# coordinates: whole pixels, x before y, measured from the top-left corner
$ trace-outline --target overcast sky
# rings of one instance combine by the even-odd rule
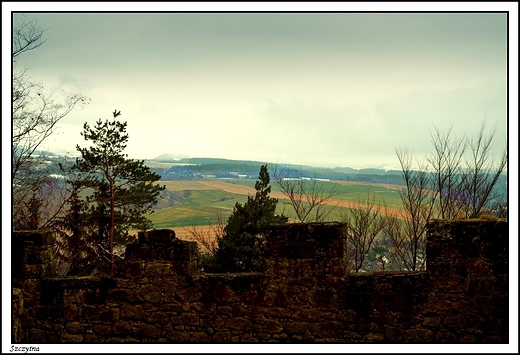
[[[80,135],[84,122],[93,125],[98,118],[111,119],[113,109],[121,110],[120,120],[128,122],[129,143],[126,152],[132,158],[149,159],[165,153],[195,157],[214,157],[333,167],[337,166],[399,168],[394,148],[405,145],[419,157],[431,152],[430,133],[434,126],[444,130],[452,126],[456,134],[473,134],[486,116],[490,128],[496,125],[495,154],[505,147],[507,136],[507,16],[503,13],[226,13],[25,13],[25,20],[37,19],[48,38],[44,45],[19,57],[19,63],[31,66],[30,73],[50,90],[83,94],[93,101],[83,109],[74,111],[62,120],[55,134],[42,147],[57,152],[75,152],[75,144],[87,145]]]

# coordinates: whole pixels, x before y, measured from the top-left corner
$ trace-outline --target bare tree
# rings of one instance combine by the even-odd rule
[[[391,264],[395,270],[409,270],[413,256],[412,249],[412,244],[406,233],[404,221],[397,216],[392,214],[384,216],[384,232],[391,244],[388,246],[389,252],[386,257],[390,260],[390,266]]]
[[[463,217],[468,218],[478,217],[482,214],[494,210],[499,214],[505,210],[503,201],[498,201],[495,189],[499,178],[507,165],[507,153],[505,149],[500,158],[496,159],[491,156],[491,144],[496,132],[496,128],[486,136],[486,123],[484,119],[475,137],[468,139],[464,137],[452,139],[452,128],[442,132],[439,128],[434,127],[434,133],[431,134],[434,151],[427,159],[432,172],[432,188],[436,193],[437,198],[436,211],[436,217],[444,219],[451,219]]]
[[[412,169],[412,156],[404,149],[396,149],[406,187],[401,193],[404,212],[403,216],[388,215],[385,224],[385,232],[392,243],[392,255],[398,267],[409,270],[420,270],[424,268],[425,258],[425,231],[427,223],[433,218],[453,219],[458,218],[476,218],[491,212],[503,217],[507,215],[507,203],[497,198],[496,186],[500,176],[507,167],[507,150],[496,160],[491,154],[491,144],[496,132],[496,128],[486,135],[486,121],[483,120],[475,137],[471,139],[465,138],[453,138],[451,128],[444,132],[435,126],[430,138],[435,151],[425,159],[429,166],[419,164],[417,169]]]
[[[347,224],[345,229],[347,253],[348,259],[353,262],[353,271],[358,272],[363,268],[366,257],[376,237],[383,228],[383,224],[384,220],[381,212],[382,204],[376,204],[374,195],[370,196],[368,195],[364,198],[357,198],[356,209],[350,209],[341,213],[341,221]]]
[[[24,229],[33,230],[50,228],[51,230],[54,225],[55,218],[60,214],[66,204],[66,200],[69,195],[64,181],[57,177],[50,176],[46,176],[41,178],[38,184],[35,184],[35,189],[30,192],[26,192],[24,198],[20,198],[19,189],[12,189],[17,192],[18,201],[23,203],[14,205],[14,215],[13,224],[19,229]]]
[[[209,228],[205,229],[192,226],[189,232],[192,236],[195,241],[203,247],[201,252],[209,254],[212,256],[215,254],[217,247],[217,237],[222,237],[224,234],[224,229],[226,225],[223,217],[220,211],[217,215],[217,220],[216,224],[208,223]]]
[[[396,151],[402,170],[403,177],[406,187],[400,194],[403,205],[404,214],[402,219],[393,216],[386,218],[386,232],[393,245],[394,250],[406,270],[416,271],[424,268],[426,243],[426,226],[433,216],[436,197],[436,192],[431,187],[429,176],[424,166],[419,165],[418,169],[413,170],[412,163],[412,156],[407,150],[398,148]]]
[[[434,126],[434,132],[431,133],[431,140],[434,150],[427,160],[432,171],[432,187],[436,192],[437,197],[436,214],[439,218],[446,219],[453,219],[458,217],[464,208],[465,202],[462,196],[463,187],[462,170],[462,164],[464,155],[468,146],[467,141],[464,137],[452,139],[452,126],[446,131],[442,131],[438,128]]]
[[[17,17],[13,19],[12,55],[13,61],[19,55],[23,53],[40,47],[46,40],[43,39],[44,30],[38,24],[36,20],[27,21],[23,18]]]
[[[311,221],[318,222],[324,221],[337,205],[333,203],[333,197],[339,194],[335,184],[329,189],[325,189],[325,185],[315,177],[311,178],[305,177],[301,168],[297,177],[290,177],[287,167],[279,168],[276,164],[273,174],[273,181],[275,185],[279,187],[281,191],[287,198],[287,200],[282,200],[281,203],[288,203],[294,210],[299,221],[303,223]]]
[[[486,127],[486,122],[482,121],[479,130],[474,138],[469,141],[469,148],[470,154],[466,161],[466,168],[463,173],[462,184],[466,193],[465,217],[470,218],[475,218],[480,216],[484,212],[491,211],[493,202],[496,196],[493,191],[501,174],[507,166],[507,150],[504,150],[500,158],[495,159],[491,155],[491,144],[496,132],[496,126],[490,134],[485,135]]]
[[[16,222],[23,221],[25,216],[28,212],[27,207],[30,200],[35,201],[43,187],[49,183],[49,175],[53,172],[49,171],[48,157],[35,153],[39,147],[54,131],[58,122],[72,111],[76,106],[88,103],[89,99],[81,95],[66,95],[59,99],[56,94],[47,92],[42,84],[31,81],[28,76],[28,68],[18,69],[17,64],[17,59],[21,54],[39,47],[45,42],[43,35],[44,31],[35,20],[27,21],[21,17],[15,19],[13,24],[12,59],[13,69],[12,88],[12,162],[13,212],[14,228],[23,227]],[[43,220],[38,227],[48,222]],[[33,202],[32,209],[36,206]],[[57,206],[63,206],[60,202]],[[55,215],[56,211],[49,215]]]

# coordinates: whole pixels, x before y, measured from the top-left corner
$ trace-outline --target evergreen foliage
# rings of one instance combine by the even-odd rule
[[[129,159],[122,153],[126,146],[129,137],[126,131],[127,123],[115,120],[102,122],[100,118],[92,129],[86,122],[81,136],[93,143],[89,148],[76,147],[81,155],[70,169],[69,177],[76,176],[67,182],[71,183],[72,191],[69,201],[69,209],[62,221],[62,227],[68,232],[64,240],[64,248],[68,253],[70,265],[76,274],[89,265],[87,274],[96,268],[104,273],[106,269],[102,265],[107,262],[113,266],[113,241],[123,244],[128,241],[128,229],[151,229],[152,225],[145,215],[150,212],[160,196],[160,192],[166,188],[154,183],[160,179],[159,175],[153,172],[141,161]],[[111,266],[110,275],[114,271]],[[79,261],[73,258],[84,259]]]
[[[229,218],[222,236],[217,237],[217,249],[214,256],[217,271],[222,272],[239,272],[262,271],[264,267],[263,252],[264,254],[264,242],[263,233],[269,224],[281,223],[285,223],[289,220],[285,215],[277,216],[275,212],[278,200],[268,196],[272,189],[269,185],[270,180],[266,164],[260,167],[259,177],[255,185],[256,193],[254,197],[250,196],[245,204],[236,203],[232,214]]]

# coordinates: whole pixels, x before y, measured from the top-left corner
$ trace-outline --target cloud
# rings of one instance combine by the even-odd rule
[[[35,75],[51,87],[68,89],[91,97],[93,103],[81,111],[74,111],[62,123],[78,128],[86,121],[109,118],[114,107],[123,112],[121,119],[128,120],[130,133],[129,154],[151,157],[167,152],[257,160],[283,159],[308,164],[392,164],[395,160],[394,146],[405,143],[419,153],[428,151],[429,127],[434,123],[444,127],[455,121],[459,130],[467,130],[487,113],[491,121],[498,121],[497,136],[504,135],[506,124],[506,19],[503,14],[133,14],[48,14],[31,14],[48,30],[49,40],[42,47],[23,56]]]

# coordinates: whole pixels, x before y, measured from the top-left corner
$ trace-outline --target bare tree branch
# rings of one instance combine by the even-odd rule
[[[45,30],[41,28],[38,24],[36,20],[27,21],[21,18],[15,18],[13,22],[12,45],[12,54],[13,62],[16,57],[25,52],[35,49],[39,47],[47,41],[42,38]]]
[[[470,154],[466,161],[466,169],[463,174],[463,185],[464,189],[467,193],[467,200],[465,212],[467,218],[474,218],[479,217],[481,213],[486,212],[491,209],[492,202],[496,196],[493,195],[493,190],[501,174],[507,166],[507,150],[504,151],[499,159],[495,160],[491,153],[491,144],[496,132],[496,127],[487,135],[485,134],[486,126],[485,120],[483,120],[477,133],[476,137],[470,140],[469,145]]]
[[[48,93],[42,84],[33,82],[28,78],[27,69],[20,70],[15,66],[17,57],[23,53],[40,47],[45,41],[43,37],[44,30],[39,26],[36,20],[29,21],[17,16],[13,25],[12,59],[13,65],[12,90],[12,172],[13,202],[13,214],[14,228],[22,228],[26,221],[26,217],[29,213],[43,217],[47,215],[48,219],[31,225],[41,228],[43,225],[48,226],[53,215],[57,215],[65,201],[54,203],[56,208],[54,212],[46,211],[29,211],[27,207],[36,208],[35,198],[40,198],[40,205],[43,209],[46,205],[45,196],[49,197],[51,181],[50,176],[53,172],[49,168],[48,159],[40,154],[35,154],[40,146],[54,131],[59,121],[69,114],[76,107],[88,103],[89,99],[81,95],[65,95],[60,98],[54,93]],[[53,191],[60,192],[56,184]]]
[[[310,221],[323,222],[337,205],[332,204],[333,197],[339,194],[335,184],[328,190],[325,189],[324,184],[319,181],[316,177],[312,178],[305,177],[301,168],[297,177],[290,177],[287,166],[279,168],[276,164],[273,174],[273,181],[275,185],[279,187],[282,193],[287,197],[288,201],[282,201],[280,202],[290,204],[294,210],[299,221],[303,223]]]
[[[384,226],[384,220],[381,212],[382,204],[376,204],[374,195],[370,196],[369,195],[364,198],[357,198],[357,208],[348,210],[341,213],[341,221],[346,223],[345,233],[347,240],[347,252],[349,256],[353,261],[353,269],[356,273],[363,269],[363,265],[368,252],[377,236]]]
[[[452,126],[445,132],[434,126],[434,132],[431,133],[431,140],[434,150],[427,160],[432,170],[433,188],[437,193],[437,202],[436,207],[438,217],[444,219],[453,219],[459,216],[464,207],[464,202],[462,198],[463,184],[461,164],[468,144],[466,138],[456,138],[453,142],[452,135]]]
[[[406,187],[400,194],[406,216],[403,222],[398,222],[393,218],[388,219],[390,235],[398,254],[408,270],[416,271],[422,269],[425,261],[426,227],[427,223],[433,216],[435,201],[437,193],[431,189],[429,177],[424,166],[419,165],[418,169],[414,170],[412,166],[412,155],[405,149],[399,147],[396,151],[402,170],[403,177]]]
[[[224,229],[226,225],[223,218],[222,214],[218,212],[217,217],[217,222],[214,226],[212,223],[208,223],[209,228],[205,230],[201,228],[197,228],[196,226],[192,226],[189,232],[192,236],[194,240],[200,244],[204,248],[202,252],[206,252],[213,256],[215,254],[217,247],[217,237],[222,237],[224,234]]]

